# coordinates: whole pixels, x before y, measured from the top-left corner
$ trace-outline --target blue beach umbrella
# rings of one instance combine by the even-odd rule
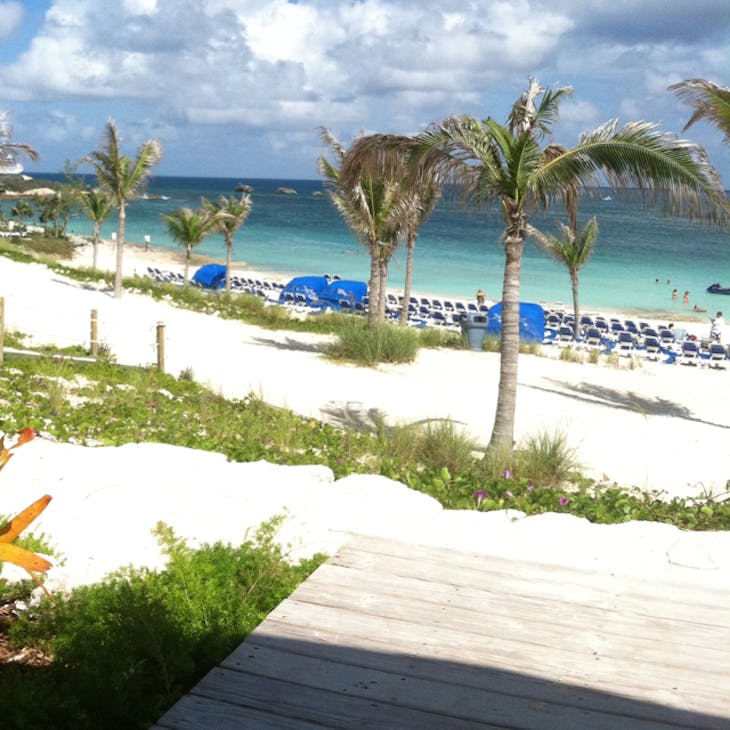
[[[198,283],[205,288],[216,289],[223,287],[225,285],[226,265],[211,263],[203,266],[196,271],[192,278],[193,281]]]

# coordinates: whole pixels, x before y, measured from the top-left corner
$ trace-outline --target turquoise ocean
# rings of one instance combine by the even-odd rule
[[[616,309],[679,314],[690,312],[694,304],[709,310],[730,309],[730,297],[705,293],[706,287],[716,281],[730,287],[730,236],[708,226],[666,216],[604,192],[580,201],[580,223],[596,215],[600,232],[594,255],[580,274],[581,309]],[[180,248],[167,234],[161,215],[183,207],[198,208],[202,197],[213,199],[220,195],[237,195],[234,188],[241,183],[253,186],[251,214],[234,239],[234,259],[256,269],[295,275],[338,274],[344,278],[368,281],[369,257],[347,228],[327,196],[314,194],[323,191],[321,180],[198,178],[197,177],[152,177],[147,189],[148,198],[134,200],[128,205],[126,240],[142,244],[149,235],[152,247]],[[503,250],[498,241],[504,225],[497,210],[466,210],[455,201],[442,201],[426,224],[421,227],[416,247],[413,283],[414,291],[470,299],[480,287],[490,299],[500,299],[503,268]],[[527,242],[523,259],[521,299],[533,302],[572,302],[568,272],[531,243]],[[389,269],[389,288],[403,288],[406,250],[398,251]],[[531,222],[545,232],[557,234],[556,221],[562,217],[560,207],[532,217]],[[225,251],[222,236],[209,236],[195,252],[224,261]],[[82,215],[72,219],[67,231],[84,235],[92,233],[92,226]],[[114,215],[102,227],[102,237],[110,238],[117,225]],[[278,187],[294,188],[296,195],[276,193]],[[38,173],[33,177],[60,180],[62,176]],[[683,292],[690,291],[690,306],[682,305]],[[680,300],[672,302],[671,291],[677,288]]]

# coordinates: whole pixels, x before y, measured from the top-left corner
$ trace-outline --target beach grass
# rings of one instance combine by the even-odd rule
[[[515,450],[513,460],[494,463],[480,455],[476,443],[448,420],[357,430],[342,429],[317,420],[300,417],[286,409],[270,407],[252,394],[243,399],[227,399],[188,379],[158,372],[156,368],[125,368],[110,360],[93,363],[58,359],[52,356],[19,357],[5,364],[0,381],[0,398],[4,404],[4,430],[12,432],[28,426],[61,441],[96,446],[142,442],[171,444],[221,453],[233,461],[256,461],[262,459],[278,464],[321,464],[330,467],[337,478],[353,473],[381,474],[432,495],[448,509],[476,509],[475,490],[507,491],[502,475],[509,471],[522,486],[531,485],[534,489],[522,495],[521,508],[528,513],[551,510],[547,493],[589,494],[589,501],[574,500],[569,511],[591,520],[620,521],[637,518],[653,519],[695,529],[730,529],[730,502],[722,502],[722,496],[708,500],[660,499],[661,495],[636,493],[630,485],[609,485],[630,500],[627,512],[601,508],[605,486],[584,480],[563,432],[534,434],[525,438]],[[711,514],[701,508],[710,504]]]
[[[35,665],[1,664],[3,696],[0,700],[4,724],[8,727],[142,728],[150,726],[209,670],[223,660],[282,601],[327,557],[320,554],[292,565],[275,539],[282,518],[275,518],[261,525],[256,533],[237,546],[222,543],[206,544],[194,551],[168,527],[158,522],[155,534],[168,561],[163,571],[129,568],[118,571],[100,583],[76,588],[68,596],[58,595],[8,624],[10,649],[19,655],[35,657]]]
[[[360,365],[373,366],[379,363],[405,363],[415,360],[419,345],[419,337],[412,329],[395,326],[390,323],[383,323],[374,328],[367,327],[365,322],[358,318],[349,317],[338,327],[336,340],[324,346],[325,355],[335,360],[346,360]]]

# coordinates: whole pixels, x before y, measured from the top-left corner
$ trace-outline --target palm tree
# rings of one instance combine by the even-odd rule
[[[715,125],[722,134],[725,142],[730,144],[730,88],[720,86],[713,82],[701,79],[691,79],[669,86],[668,89],[675,92],[679,98],[693,106],[695,111],[685,126],[683,132],[701,119],[705,119]]]
[[[19,200],[12,208],[10,212],[13,216],[20,219],[20,225],[24,226],[26,218],[31,218],[33,215],[33,208],[29,202],[25,200]]]
[[[12,143],[13,130],[9,120],[9,112],[0,112],[0,174],[3,166],[13,166],[16,162],[18,156],[26,156],[33,161],[38,160],[39,156],[36,150],[29,145],[21,143]]]
[[[101,188],[89,188],[79,194],[79,203],[83,211],[93,224],[93,248],[92,269],[96,270],[97,266],[99,237],[101,226],[111,210],[112,206],[112,202],[109,197]]]
[[[123,254],[125,238],[126,208],[128,200],[140,192],[146,182],[151,170],[161,160],[162,150],[160,142],[155,139],[150,139],[141,145],[135,160],[121,153],[118,134],[115,121],[108,119],[101,147],[82,160],[94,168],[100,187],[111,197],[113,205],[118,208],[118,232],[114,296],[118,299],[122,294]]]
[[[249,195],[243,192],[240,200],[233,196],[229,197],[221,196],[215,202],[211,202],[204,198],[202,202],[203,207],[214,220],[213,231],[224,234],[226,250],[226,271],[225,284],[226,292],[230,292],[230,272],[232,260],[232,253],[233,237],[244,223],[251,211],[252,203]]]
[[[426,180],[419,185],[416,178],[407,178],[404,182],[408,189],[406,196],[406,248],[407,252],[403,299],[404,305],[400,315],[400,326],[406,326],[408,322],[408,309],[407,304],[410,300],[415,249],[418,228],[426,221],[433,211],[440,196],[440,191],[434,181]]]
[[[654,123],[632,122],[620,128],[615,120],[581,136],[576,146],[570,149],[554,143],[540,144],[558,120],[559,103],[573,91],[570,87],[546,90],[531,78],[529,88],[515,103],[504,126],[489,118],[478,121],[470,116],[450,117],[410,139],[376,134],[369,143],[374,148],[404,145],[419,173],[437,174],[441,183],[454,182],[477,204],[498,200],[506,225],[502,238],[505,254],[502,300],[502,329],[499,392],[489,449],[513,449],[519,345],[520,270],[530,211],[562,199],[571,222],[575,219],[578,193],[606,182],[616,191],[632,191],[646,202],[661,202],[671,213],[727,224],[730,208],[718,176],[700,146],[659,131]]]
[[[574,314],[574,334],[578,339],[580,327],[579,298],[579,281],[578,272],[583,268],[590,258],[594,250],[598,235],[598,223],[594,216],[586,224],[582,232],[577,233],[568,225],[558,222],[562,236],[558,237],[543,233],[531,226],[528,229],[528,236],[535,239],[547,253],[560,263],[564,264],[568,270],[571,280]]]
[[[339,141],[325,129],[320,131],[322,140],[336,156],[338,162],[332,163],[323,155],[318,160],[319,173],[324,179],[331,199],[352,232],[367,249],[371,260],[368,290],[369,299],[368,326],[375,327],[384,320],[386,301],[387,267],[403,228],[405,207],[400,196],[401,188],[397,180],[384,175],[379,171],[371,171],[360,174],[354,173],[350,182],[343,186],[339,176],[349,153]]]
[[[182,208],[170,214],[162,214],[162,218],[167,222],[167,227],[170,237],[185,248],[186,254],[184,272],[184,285],[187,286],[189,277],[189,268],[193,248],[202,243],[205,237],[213,231],[216,221],[204,210],[192,210],[188,208]]]
[[[426,221],[433,211],[441,195],[441,189],[434,178],[426,174],[414,175],[410,163],[407,144],[393,145],[371,145],[371,137],[363,137],[356,140],[348,151],[343,162],[340,180],[341,185],[348,187],[355,186],[364,173],[376,175],[383,179],[393,180],[397,185],[399,200],[396,210],[398,216],[396,233],[405,239],[407,252],[403,299],[404,305],[400,315],[400,325],[405,326],[408,321],[408,303],[410,299],[415,248],[418,228]],[[403,142],[409,138],[401,138]]]

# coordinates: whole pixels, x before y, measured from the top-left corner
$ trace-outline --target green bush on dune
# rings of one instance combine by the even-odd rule
[[[27,425],[60,440],[93,445],[119,445],[131,442],[157,442],[219,452],[236,461],[266,460],[280,464],[325,464],[339,477],[355,472],[382,474],[433,494],[446,508],[476,508],[475,489],[498,489],[507,470],[535,487],[527,501],[536,503],[528,511],[550,509],[538,493],[547,489],[585,491],[595,498],[580,508],[581,516],[607,518],[600,508],[602,487],[582,478],[564,433],[537,433],[530,436],[508,458],[492,454],[485,460],[474,442],[448,420],[392,427],[380,422],[373,431],[364,423],[352,423],[353,428],[343,429],[312,419],[302,418],[287,410],[270,407],[252,395],[242,399],[226,399],[189,380],[189,373],[179,379],[152,369],[125,368],[110,362],[89,363],[43,357],[10,359],[0,373],[0,399],[3,403],[3,430],[13,432]],[[685,500],[663,501],[653,508],[656,520],[683,525],[682,510],[695,514],[698,508]],[[730,504],[715,499],[706,503],[713,503],[712,515],[698,516],[696,526],[701,529],[730,529]],[[615,522],[633,518],[632,509],[614,517]],[[639,504],[644,497],[634,495],[630,504]],[[561,511],[575,511],[575,499],[568,506]],[[449,478],[442,479],[442,469],[448,470]]]
[[[67,597],[57,596],[10,626],[10,639],[13,647],[32,646],[53,657],[52,663],[31,672],[20,667],[1,667],[3,688],[0,709],[6,727],[147,728],[208,671],[232,651],[283,599],[325,559],[320,555],[291,566],[274,540],[281,518],[263,524],[251,539],[236,547],[218,542],[193,551],[165,525],[158,525],[156,535],[169,561],[164,572],[125,568],[101,583],[77,588]]]
[[[351,317],[338,330],[336,340],[325,346],[324,351],[330,358],[347,360],[358,364],[371,366],[381,363],[404,363],[411,362],[415,359],[419,344],[418,335],[412,329],[399,327],[389,323],[383,323],[374,328],[368,328],[362,320]]]

